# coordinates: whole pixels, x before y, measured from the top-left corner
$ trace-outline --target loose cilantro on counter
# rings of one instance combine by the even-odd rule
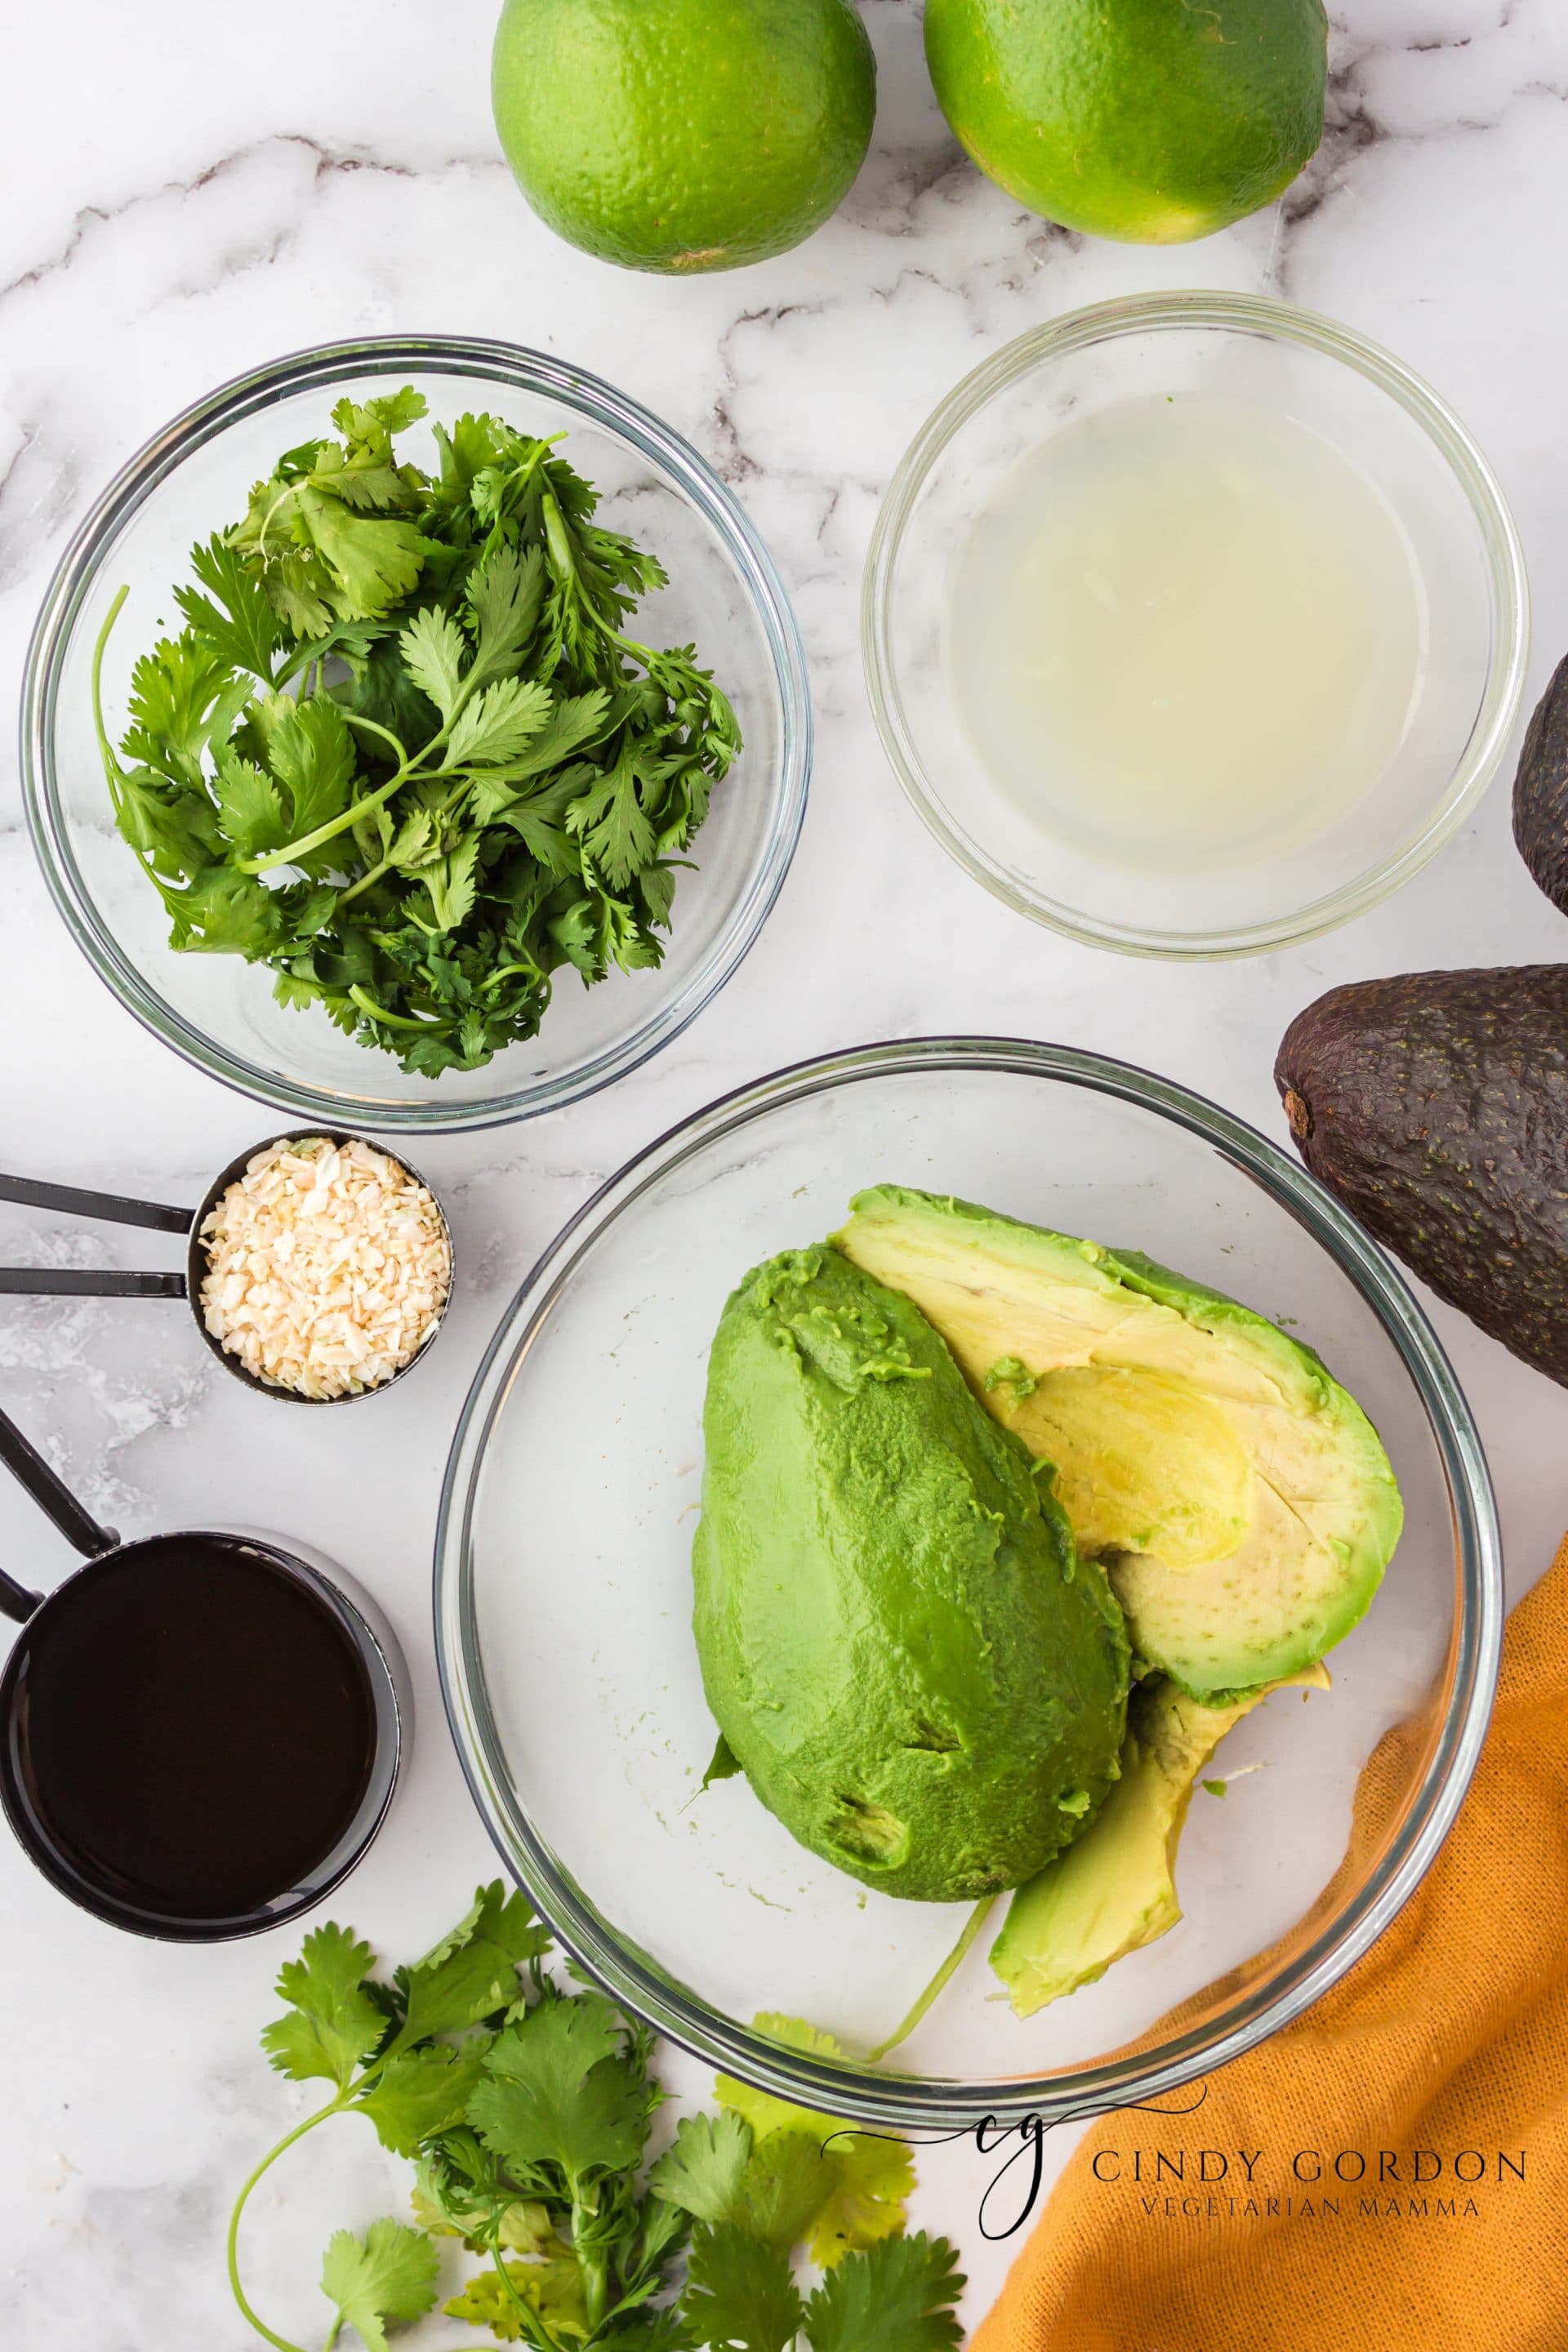
[[[903,2230],[913,2161],[902,2141],[846,2131],[831,2118],[719,2077],[717,2113],[683,2118],[661,2157],[646,2160],[661,2091],[651,2071],[653,2038],[595,1991],[563,1992],[542,1967],[550,1941],[522,1900],[496,1885],[479,1890],[467,1916],[421,1961],[381,1979],[369,1946],[335,1924],[313,1931],[278,1980],[286,2011],[261,2037],[271,2063],[292,2080],[327,2082],[332,2094],[261,2159],[240,2191],[227,2236],[230,2284],[243,2316],[279,2352],[302,2352],[258,2316],[241,2285],[237,2250],[246,2204],[273,2163],[315,2126],[345,2112],[364,2116],[391,2152],[416,2160],[412,2227],[390,2217],[330,2239],[321,2284],[334,2311],[322,2352],[351,2327],[369,2352],[388,2352],[388,2331],[423,2318],[439,2301],[440,2239],[454,2240],[483,2264],[442,2305],[447,2316],[487,2329],[489,2342],[563,2352],[949,2352],[962,2341],[953,2308],[964,2284],[952,2246]],[[756,2021],[778,2041],[833,2056],[838,2045],[799,2021],[768,2015]],[[806,2294],[796,2282],[795,2254],[804,2245],[824,2274]]]
[[[308,443],[283,455],[239,524],[192,550],[195,583],[174,592],[184,627],[136,661],[128,730],[116,751],[102,719],[102,652],[127,591],[110,606],[94,663],[95,720],[117,823],[167,907],[176,950],[237,953],[273,969],[278,1001],[299,1009],[320,1004],[341,1029],[426,1076],[476,1066],[539,1029],[557,969],[570,963],[586,982],[660,961],[679,866],[741,744],[733,710],[690,646],[658,649],[625,634],[626,616],[667,576],[654,557],[594,521],[598,495],[552,446],[485,415],[435,427],[439,473],[398,461],[394,438],[425,414],[424,398],[410,389],[332,411],[340,439]]]

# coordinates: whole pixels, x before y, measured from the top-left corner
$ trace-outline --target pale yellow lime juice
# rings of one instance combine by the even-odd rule
[[[952,687],[973,742],[991,777],[1042,831],[1089,856],[1128,866],[1212,871],[1278,861],[1333,830],[1375,786],[1396,755],[1418,698],[1426,622],[1417,565],[1395,514],[1373,481],[1325,437],[1279,412],[1215,395],[1134,400],[1064,425],[1022,461],[961,544],[952,577],[945,644]]]

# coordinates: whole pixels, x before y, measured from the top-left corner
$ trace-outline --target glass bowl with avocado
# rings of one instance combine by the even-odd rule
[[[447,1707],[476,1801],[508,1865],[568,1948],[626,2005],[706,2061],[807,2105],[872,2125],[959,2129],[986,2117],[1056,2119],[1149,2098],[1205,2073],[1298,2015],[1364,1951],[1413,1889],[1447,1832],[1479,1751],[1495,1678],[1502,1607],[1496,1517],[1477,1432],[1444,1356],[1399,1274],[1314,1180],[1238,1119],[1155,1076],[1065,1048],[1006,1040],[938,1039],[869,1047],[788,1069],[714,1104],[640,1153],[556,1239],[502,1318],[454,1439],[437,1536],[436,1626]],[[1396,1795],[1379,1833],[1346,1865],[1352,1803],[1362,1765],[1391,1732]]]
[[[809,772],[812,722],[804,655],[782,582],[739,503],[689,444],[628,396],[566,362],[504,342],[405,336],[324,346],[271,362],[202,398],[155,436],[101,493],[63,559],[37,620],[24,684],[23,760],[29,823],[47,885],[79,946],[125,1007],[191,1064],[304,1122],[416,1132],[476,1128],[563,1107],[633,1069],[680,1032],[734,971],[772,908],[798,838]]]

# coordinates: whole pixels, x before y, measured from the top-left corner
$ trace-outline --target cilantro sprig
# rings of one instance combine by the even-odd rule
[[[486,2343],[565,2352],[948,2352],[962,2340],[953,2308],[963,2285],[951,2246],[903,2230],[913,2161],[902,2141],[850,2132],[834,2119],[719,2077],[716,2112],[684,2117],[657,2161],[647,2159],[661,2091],[653,2070],[653,2037],[593,1990],[564,1990],[544,1969],[550,1941],[521,1899],[495,1885],[479,1890],[464,1920],[420,1961],[382,1979],[368,1944],[335,1924],[314,1930],[278,1979],[285,2010],[261,2037],[270,2063],[291,2080],[330,2084],[331,2095],[269,2150],[240,2189],[227,2236],[230,2282],[241,2314],[276,2352],[301,2352],[256,2313],[240,2281],[238,2249],[243,2217],[257,2183],[303,2135],[342,2113],[363,2115],[391,2152],[416,2159],[412,2225],[387,2216],[359,2235],[339,2229],[327,2245],[320,2283],[333,2312],[322,2352],[350,2328],[368,2352],[389,2352],[388,2333],[426,2315],[440,2299],[441,2241],[454,2242],[481,2264],[443,2303],[447,2316],[487,2330]],[[776,2041],[820,2054],[839,2055],[836,2042],[796,2021],[766,2015],[756,2022]],[[823,2275],[805,2293],[796,2272],[803,2246]]]
[[[494,416],[467,415],[436,432],[437,472],[398,460],[395,439],[425,415],[423,397],[410,388],[332,411],[338,436],[293,448],[253,490],[245,519],[192,550],[194,583],[174,591],[184,626],[141,656],[132,670],[128,728],[116,748],[102,713],[101,658],[127,592],[113,601],[96,650],[92,685],[98,736],[117,824],[165,904],[175,950],[237,953],[272,969],[280,1003],[321,1007],[339,1028],[425,1076],[479,1066],[540,1028],[557,971],[569,964],[589,983],[661,961],[679,867],[742,743],[732,708],[689,646],[659,649],[625,633],[627,616],[667,576],[653,556],[595,520],[598,495],[545,440],[520,434]]]

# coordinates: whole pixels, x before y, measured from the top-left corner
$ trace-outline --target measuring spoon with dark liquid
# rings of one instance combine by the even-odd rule
[[[373,1605],[340,1571],[256,1535],[208,1530],[157,1535],[125,1544],[96,1523],[7,1417],[0,1412],[0,1456],[87,1561],[45,1598],[0,1572],[0,1612],[23,1626],[0,1677],[0,1806],[29,1856],[58,1888],[102,1920],[169,1941],[218,1941],[280,1925],[318,1903],[361,1859],[388,1811],[411,1721],[411,1698],[401,1653]]]

